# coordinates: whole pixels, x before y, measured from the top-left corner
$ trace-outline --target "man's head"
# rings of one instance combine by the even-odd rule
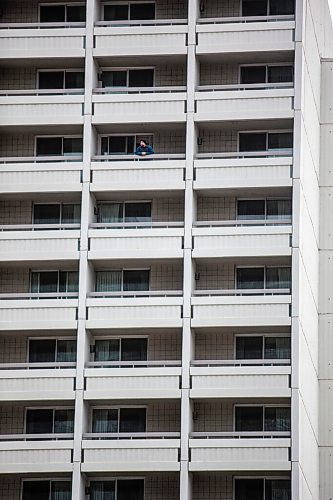
[[[147,142],[146,140],[142,139],[140,141],[140,146],[142,147],[146,147],[148,143]]]

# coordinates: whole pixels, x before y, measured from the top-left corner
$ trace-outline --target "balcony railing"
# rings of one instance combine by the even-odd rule
[[[190,438],[195,439],[248,439],[250,438],[261,439],[290,438],[292,432],[288,431],[246,431],[244,432],[196,432],[190,433]]]
[[[241,289],[219,290],[194,290],[193,293],[196,296],[244,296],[263,295],[267,296],[278,295],[290,295],[291,291],[291,288],[276,288],[274,289]]]
[[[35,224],[13,225],[9,224],[0,226],[0,232],[11,231],[30,231],[53,230],[76,230],[80,229],[80,224],[74,223],[69,224]]]
[[[170,222],[128,222],[120,223],[116,222],[112,223],[92,223],[88,226],[92,229],[149,229],[160,228],[164,229],[173,228],[180,228],[184,227],[184,222],[176,222],[172,221]],[[0,226],[0,232],[2,227]]]
[[[202,367],[232,367],[255,366],[282,366],[291,364],[291,359],[243,359],[239,360],[195,360],[191,361],[191,366]]]
[[[158,87],[125,87],[119,88],[115,87],[97,88],[93,90],[93,94],[136,94],[157,93],[169,93],[186,92],[187,88],[186,86],[174,86]]]
[[[37,96],[58,95],[84,95],[84,89],[77,89],[30,89],[8,90],[0,90],[0,96]]]
[[[232,227],[255,226],[263,226],[292,225],[292,218],[279,219],[264,219],[242,220],[226,220],[220,221],[222,220],[214,221],[197,221],[193,223],[193,227]]]
[[[57,162],[78,162],[82,161],[83,157],[82,155],[78,155],[64,156],[58,155],[60,156],[28,156],[6,157],[0,157],[0,164],[23,163],[36,163]]]
[[[179,367],[183,363],[179,360],[165,361],[159,361],[152,360],[154,361],[148,360],[150,361],[96,361],[88,362],[87,365],[88,368],[148,368],[153,367],[151,368],[163,367],[161,368],[168,367]],[[1,364],[0,367],[1,370]]]
[[[146,291],[120,291],[106,292],[108,291],[102,292],[91,292],[87,294],[88,297],[95,298],[132,298],[145,297],[143,298],[150,297],[181,297],[184,291],[180,290],[153,291],[148,290]]]
[[[124,439],[128,440],[143,439],[161,439],[165,440],[170,439],[180,439],[180,432],[143,432],[141,433],[87,433],[83,434],[83,438],[91,440],[119,440]]]
[[[240,84],[218,85],[201,85],[196,88],[196,92],[202,92],[235,91],[258,90],[286,89],[294,88],[294,82],[278,82],[276,83],[266,83],[244,84]]]
[[[97,155],[92,157],[92,161],[140,161],[163,160],[168,160],[166,161],[175,160],[185,160],[186,157],[185,153],[172,153],[168,154],[157,154],[142,156],[140,156],[133,154]],[[0,161],[1,163],[1,158]]]
[[[53,433],[49,434],[0,434],[0,441],[4,442],[7,441],[51,441],[68,440],[72,440],[75,434],[72,433]]]
[[[0,30],[5,29],[40,29],[61,28],[85,28],[86,24],[85,22],[38,22],[38,23],[35,22],[31,23],[0,23]]]
[[[155,19],[151,20],[134,20],[112,21],[99,21],[95,22],[95,27],[133,27],[156,26],[164,26],[183,25],[187,25],[187,19]]]
[[[197,19],[197,24],[218,24],[241,23],[266,22],[292,21],[296,20],[294,15],[277,15],[275,16],[246,16],[230,17],[208,18],[201,18]]]
[[[287,148],[289,149],[284,149],[268,151],[260,151],[242,152],[236,151],[238,152],[226,152],[220,153],[216,152],[208,153],[199,153],[196,155],[196,159],[236,159],[255,158],[259,157],[264,158],[287,157],[293,156],[293,149]]]
[[[76,362],[33,362],[35,363],[29,362],[25,363],[0,363],[0,370],[24,370],[47,369],[61,369],[76,368]]]
[[[58,292],[32,293],[0,293],[0,300],[26,300],[47,299],[69,299],[78,298],[78,292]]]

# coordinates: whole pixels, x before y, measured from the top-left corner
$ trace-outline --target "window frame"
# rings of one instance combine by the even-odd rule
[[[125,213],[126,208],[126,204],[132,203],[130,204],[138,203],[136,204],[145,203],[150,203],[151,207],[151,215],[153,212],[153,200],[151,199],[149,200],[120,200],[100,201],[96,202],[97,211],[99,210],[99,206],[104,204],[107,205],[114,204],[118,204],[122,205],[123,213],[122,221],[119,221],[119,224],[126,223],[126,211]],[[98,218],[98,214],[97,213],[96,218],[97,219]],[[151,223],[152,221],[152,214],[151,216]]]
[[[144,409],[146,410],[145,417],[145,427],[147,430],[148,416],[148,405],[129,405],[123,404],[125,405],[101,405],[95,406],[90,408],[89,423],[90,432],[93,433],[93,411],[96,410],[117,410],[117,430],[116,434],[121,433],[119,430],[120,426],[120,410],[121,408],[130,409]]]
[[[271,16],[274,17],[271,13],[270,15],[270,0],[266,0],[266,18],[267,17]],[[243,0],[240,0],[240,17],[253,17],[251,16],[244,16],[243,13]],[[265,17],[265,16],[253,16],[256,17]]]
[[[51,494],[51,483],[54,482],[68,482],[72,484],[72,478],[64,477],[46,477],[44,478],[21,478],[20,493],[20,500],[23,500],[23,483],[26,482],[44,482],[49,481],[50,485],[50,489],[49,490]],[[51,497],[49,493],[49,500],[51,500]]]
[[[44,73],[61,72],[63,73],[63,83],[62,90],[68,90],[65,86],[65,79],[66,73],[82,73],[84,76],[85,72],[84,69],[69,69],[62,68],[58,69],[37,69],[36,76],[36,88],[42,90],[39,86],[39,77],[40,73]],[[76,88],[75,90],[80,90],[80,88]]]
[[[95,347],[95,344],[96,340],[119,340],[119,347],[120,345],[119,355],[121,358],[122,350],[122,339],[146,339],[147,341],[147,361],[149,361],[149,335],[125,335],[121,336],[97,336],[93,338],[93,342],[90,345]],[[93,352],[94,360],[95,362],[95,351]],[[119,363],[121,363],[121,359],[119,359]]]
[[[239,85],[243,85],[241,81],[241,71],[243,67],[265,67],[266,71],[265,72],[265,82],[260,83],[267,84],[271,82],[268,82],[268,75],[269,69],[270,67],[279,66],[291,66],[294,70],[294,63],[292,62],[283,62],[279,63],[275,62],[273,63],[251,63],[245,64],[247,63],[242,63],[238,65],[238,81]],[[294,83],[294,77],[293,79],[290,83]],[[290,82],[285,82],[288,83]]]
[[[240,134],[254,134],[258,133],[262,134],[266,133],[266,149],[262,152],[278,151],[282,151],[286,148],[278,149],[268,149],[268,140],[269,134],[280,133],[288,133],[293,134],[293,140],[294,138],[294,130],[292,129],[282,129],[259,130],[255,129],[257,130],[245,130],[237,131],[237,152],[242,153],[242,151],[240,151]],[[260,152],[259,149],[258,152]]]
[[[36,224],[37,225],[34,220],[34,207],[38,205],[60,205],[60,218],[59,223],[55,223],[55,225],[60,224],[68,224],[62,222],[63,214],[63,209],[64,205],[76,205],[80,206],[80,213],[81,211],[81,203],[77,203],[59,202],[54,202],[50,201],[52,202],[33,202],[32,205],[32,224]],[[80,224],[78,223],[72,223],[75,224]]]
[[[289,338],[291,342],[291,334],[283,333],[261,333],[255,334],[257,333],[245,334],[238,333],[234,334],[234,350],[233,348],[234,356],[234,360],[238,360],[237,356],[236,358],[237,352],[237,347],[236,340],[239,336],[240,338],[247,337],[261,337],[262,339],[262,357],[261,359],[265,360],[264,356],[265,346],[265,339],[268,338],[276,338],[274,337]]]
[[[108,72],[115,71],[126,71],[126,86],[112,87],[106,87],[104,88],[119,89],[125,89],[129,88],[130,90],[129,83],[129,72],[132,70],[153,70],[153,87],[157,86],[156,85],[156,67],[154,66],[143,66],[139,67],[133,66],[135,67],[102,67],[99,69],[99,73],[101,76],[103,72],[110,71]],[[102,89],[102,82],[100,79],[99,83],[99,85]]]
[[[117,499],[117,484],[119,480],[123,481],[130,480],[142,480],[143,482],[144,500],[145,498],[145,494],[146,484],[145,477],[127,476],[111,476],[113,477],[107,476],[99,476],[97,477],[92,479],[88,479],[87,483],[90,488],[91,481],[92,482],[99,482],[114,481],[115,483],[115,499]]]
[[[271,403],[267,404],[253,403],[255,404],[245,403],[236,403],[234,404],[233,405],[233,432],[243,432],[241,431],[237,431],[235,430],[236,426],[236,408],[239,407],[247,407],[251,408],[255,407],[258,408],[258,407],[262,408],[263,412],[263,426],[265,426],[265,409],[268,408],[289,408],[291,412],[291,404],[277,403],[278,404]],[[257,432],[265,432],[265,431],[264,427],[262,430]],[[292,424],[292,420],[290,418],[290,424]]]
[[[65,21],[62,22],[67,23],[67,6],[82,6],[86,7],[86,4],[83,2],[61,2],[56,4],[49,2],[42,2],[38,4],[38,22],[42,22],[40,20],[40,7],[51,6],[60,6],[64,5],[65,7]]]
[[[259,479],[263,480],[263,499],[265,495],[265,481],[268,480],[275,480],[290,481],[290,484],[292,484],[290,476],[266,476],[268,475],[259,476],[255,475],[251,476],[239,476],[235,475],[232,479],[233,483],[232,494],[232,499],[234,500],[238,500],[236,499],[235,488],[235,481],[238,480],[244,480]]]
[[[27,421],[27,411],[32,410],[52,410],[53,414],[52,419],[52,430],[51,434],[55,434],[54,430],[55,424],[55,412],[58,410],[73,410],[74,414],[74,428],[75,426],[75,407],[61,406],[51,406],[53,407],[45,406],[28,406],[24,408],[24,433],[27,434],[27,427],[26,429]]]
[[[238,201],[264,201],[265,203],[265,210],[264,217],[263,219],[259,219],[257,220],[270,221],[267,217],[267,202],[270,201],[276,201],[274,200],[283,201],[290,201],[292,206],[292,197],[289,198],[280,196],[282,197],[267,197],[259,198],[261,197],[251,198],[246,198],[248,197],[240,198],[236,197],[236,219],[237,221],[248,220],[252,220],[250,219],[239,219],[238,216]],[[292,218],[292,213],[291,211],[290,218]]]
[[[31,363],[33,362],[29,362],[29,350],[30,340],[54,340],[56,341],[55,352],[55,359],[57,358],[58,350],[58,341],[65,340],[75,340],[77,343],[77,337],[73,336],[68,337],[64,336],[58,337],[38,336],[36,337],[27,337],[27,346],[26,361],[27,363]]]
[[[151,269],[150,267],[148,268],[133,268],[103,269],[99,269],[95,272],[94,281],[94,287],[96,292],[96,272],[106,272],[108,271],[121,272],[121,290],[120,290],[114,293],[123,293],[124,291],[124,271],[149,271],[149,277],[148,288],[147,292],[150,291],[151,279]],[[132,292],[135,293],[135,291]]]
[[[71,293],[66,291],[64,292],[60,292],[59,288],[60,282],[60,273],[65,271],[66,275],[66,289],[68,286],[68,273],[71,272],[77,272],[79,277],[79,272],[78,270],[74,270],[44,269],[30,269],[29,286],[30,293],[34,293],[36,292],[31,292],[32,278],[32,273],[39,273],[38,282],[38,288],[40,288],[40,273],[45,272],[58,272],[57,290],[58,291],[53,293]],[[39,291],[35,293],[41,294],[44,293]],[[79,283],[78,281],[78,285],[79,287]],[[46,294],[48,293],[47,291]]]
[[[291,264],[289,265],[235,265],[235,290],[245,290],[243,289],[238,289],[237,286],[237,269],[246,268],[246,269],[251,268],[265,269],[264,270],[264,286],[263,290],[269,290],[271,289],[267,288],[267,283],[266,270],[270,268],[289,268],[291,271],[291,279],[292,277],[292,266]]]
[[[127,19],[122,22],[131,21],[130,16],[130,5],[134,3],[135,4],[139,3],[142,4],[154,4],[155,6],[155,20],[156,18],[156,1],[154,0],[143,0],[139,2],[135,2],[130,0],[117,0],[113,1],[105,1],[101,2],[101,9],[102,19],[104,22],[105,18],[105,12],[104,7],[110,5],[127,5],[128,7],[128,14],[127,12],[128,17]]]
[[[135,153],[135,148],[133,152],[134,153],[117,153],[113,154],[108,152],[107,155],[102,155],[102,138],[107,137],[107,138],[112,137],[134,137],[134,144],[138,144],[137,143],[138,138],[142,137],[146,137],[150,136],[152,139],[152,146],[154,139],[154,134],[152,133],[131,133],[133,134],[125,133],[119,133],[117,134],[100,134],[98,137],[98,150],[101,156],[108,156],[129,155],[134,155]]]
[[[41,158],[45,157],[46,158],[51,156],[62,157],[67,157],[67,155],[64,155],[64,139],[82,139],[83,142],[83,135],[75,134],[64,135],[54,134],[49,134],[47,135],[36,135],[34,139],[34,156],[37,157]],[[37,153],[37,139],[41,139],[40,138],[44,139],[51,138],[61,138],[62,140],[62,148],[61,155],[54,155],[44,156],[42,155],[38,156]],[[78,153],[77,156],[79,156],[79,155],[83,156],[83,150],[82,153]],[[68,158],[72,157],[68,154]]]

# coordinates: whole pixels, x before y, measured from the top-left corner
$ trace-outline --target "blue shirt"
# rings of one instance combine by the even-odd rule
[[[149,155],[154,154],[154,149],[149,145],[145,146],[138,146],[135,152],[136,155],[142,156],[142,153],[146,153],[146,155]]]

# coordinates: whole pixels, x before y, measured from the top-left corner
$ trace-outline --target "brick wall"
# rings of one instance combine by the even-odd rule
[[[0,337],[0,363],[23,363],[27,361],[27,344],[28,340],[26,336],[15,337],[11,335],[12,336],[6,336]]]
[[[197,202],[197,221],[233,220],[237,219],[236,218],[236,197],[198,197]]]
[[[182,290],[183,284],[183,277],[182,264],[170,262],[166,264],[165,263],[159,264],[154,262],[150,267],[151,270],[150,275],[150,289],[155,291],[172,290]]]
[[[18,476],[13,475],[7,476],[2,475],[0,479],[0,500],[20,500],[21,478]]]
[[[200,17],[231,17],[240,16],[240,0],[204,0],[202,3],[204,7],[204,11],[200,13]]]
[[[35,136],[32,134],[15,134],[9,135],[0,135],[0,156],[7,157],[30,156],[34,156],[35,150]]]
[[[179,500],[179,477],[177,473],[162,474],[164,475],[158,474],[150,475],[146,476],[145,481],[145,500]]]
[[[196,415],[197,419],[194,420],[193,427],[194,432],[233,432],[233,403],[226,401],[212,401],[210,402],[195,402],[193,406],[193,410]]]
[[[202,145],[198,149],[199,154],[200,153],[229,152],[237,152],[237,131],[232,130],[228,131],[220,130],[207,130],[201,129],[199,132],[199,137],[202,138]]]
[[[0,293],[29,293],[29,288],[30,278],[29,269],[21,268],[0,268]]]
[[[149,335],[148,340],[148,359],[151,360],[181,360],[181,333],[176,331],[175,332],[171,332],[163,333],[160,334],[156,333]]]
[[[152,201],[152,220],[155,222],[180,222],[184,221],[184,202],[183,198],[163,198],[154,198]]]
[[[167,400],[161,401],[147,404],[147,432],[180,432],[180,403]]]
[[[186,141],[185,136],[185,132],[170,132],[164,131],[166,132],[157,132],[153,134],[153,143],[155,152],[160,154],[175,153],[184,154],[185,152]]]
[[[197,265],[196,270],[197,273],[200,273],[200,279],[196,281],[196,290],[220,290],[235,289],[235,276],[234,265],[229,263],[213,263],[209,262],[207,263],[201,263]]]
[[[13,201],[0,201],[0,225],[13,224],[30,224],[32,220],[32,205],[31,201],[26,200],[24,201],[17,200]]]
[[[187,0],[156,0],[156,19],[183,19],[187,18]]]
[[[155,66],[155,86],[186,86],[186,66],[179,64],[167,64],[163,65]]]
[[[200,85],[226,85],[237,84],[238,82],[239,67],[237,63],[231,64],[200,64]]]
[[[215,474],[193,474],[193,481],[192,500],[233,500],[233,478],[231,474],[226,475],[219,473]]]
[[[33,67],[23,67],[21,68],[2,68],[0,75],[0,89],[5,90],[37,89],[37,69]]]
[[[231,333],[223,333],[217,332],[207,333],[195,332],[195,360],[230,360],[234,359],[234,334],[230,332]]]
[[[6,406],[0,407],[0,434],[17,434],[24,433],[24,416],[25,412],[23,404],[22,406]]]

